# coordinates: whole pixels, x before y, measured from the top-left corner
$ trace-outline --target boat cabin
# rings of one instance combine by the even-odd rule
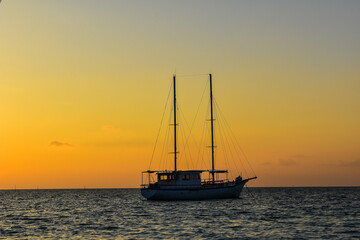
[[[161,172],[157,173],[157,182],[159,186],[163,186],[170,185],[174,186],[175,185],[196,185],[201,186],[201,171],[175,171],[171,172]]]
[[[161,188],[186,186],[193,187],[201,187],[202,182],[201,177],[202,170],[189,170],[187,171],[147,171],[142,173],[148,173],[148,178],[147,180],[148,184],[143,184],[143,186],[147,185],[150,187],[161,187]]]
[[[205,186],[212,185],[215,183],[223,183],[225,180],[215,180],[215,182],[212,181],[211,177],[210,177],[212,173],[218,174],[219,173],[227,173],[227,170],[214,170],[216,171],[208,170],[182,170],[178,171],[144,171],[143,174],[147,174],[147,178],[142,175],[142,186],[152,188],[165,188],[163,189],[172,188],[200,188]],[[202,179],[201,175],[204,171],[209,173],[209,178]],[[225,181],[228,181],[226,176]]]

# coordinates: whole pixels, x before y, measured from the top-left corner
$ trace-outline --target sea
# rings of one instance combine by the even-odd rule
[[[39,238],[60,239],[360,239],[360,187],[293,187],[289,188],[246,188],[239,199],[195,201],[147,201],[141,195],[139,189],[100,189],[44,190],[0,190],[0,239],[35,239]]]

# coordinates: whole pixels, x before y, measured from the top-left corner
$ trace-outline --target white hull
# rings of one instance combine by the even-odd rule
[[[244,186],[247,181],[241,181],[241,182],[231,186],[215,187],[206,187],[190,189],[178,188],[169,189],[153,188],[142,188],[141,191],[142,196],[149,200],[199,200],[214,199],[235,198],[239,198],[241,192]]]

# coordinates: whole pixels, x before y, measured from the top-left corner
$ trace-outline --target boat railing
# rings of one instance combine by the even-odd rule
[[[148,187],[153,184],[156,184],[157,180],[157,178],[153,175],[157,173],[156,172],[148,171],[143,171],[141,177],[142,175],[141,180],[141,185],[139,185],[143,188]],[[145,174],[148,176],[144,177],[144,175]]]
[[[227,179],[223,179],[225,180],[219,180],[211,181],[213,180],[207,181],[203,181],[202,183],[202,187],[206,188],[209,187],[214,187],[214,185],[218,186],[219,187],[231,185],[235,184],[235,181],[230,181]]]
[[[202,180],[202,184],[208,184],[221,183],[228,182],[230,181],[226,178],[227,179],[214,180],[214,181],[211,179],[204,179]]]
[[[139,185],[143,188],[156,188],[159,186],[163,187],[164,186],[174,186],[178,187],[187,186],[192,186],[192,184],[178,184],[177,181],[166,181],[162,182],[159,184],[158,180],[157,175],[159,172],[164,173],[168,172],[171,173],[171,171],[143,171],[142,174],[141,185]],[[217,185],[218,186],[224,186],[235,183],[230,181],[229,180],[226,174],[226,178],[222,179],[218,179],[213,181],[209,173],[209,177],[203,178],[202,179],[201,184],[195,184],[195,186],[199,186],[204,187]]]

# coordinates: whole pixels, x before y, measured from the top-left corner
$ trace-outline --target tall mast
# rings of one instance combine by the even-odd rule
[[[212,160],[212,180],[214,184],[215,179],[214,166],[214,157],[215,159],[214,152],[214,131],[213,124],[214,120],[213,115],[213,102],[212,85],[212,74],[209,74],[210,80],[210,96],[211,114],[211,142]]]
[[[173,94],[174,100],[173,98],[174,104],[173,103],[174,107],[174,171],[177,171],[177,137],[176,133],[177,133],[176,113],[176,77],[177,76],[173,75]]]

